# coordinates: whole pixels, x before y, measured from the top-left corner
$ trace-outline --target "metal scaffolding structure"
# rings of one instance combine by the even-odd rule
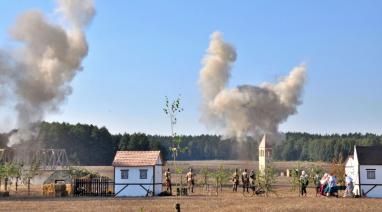
[[[34,160],[40,162],[40,166],[42,170],[51,170],[64,169],[68,169],[69,163],[67,155],[65,149],[40,149],[38,150],[37,150],[34,156]]]
[[[13,158],[13,152],[12,150],[8,148],[9,149],[0,149],[0,164],[8,163],[12,162]]]

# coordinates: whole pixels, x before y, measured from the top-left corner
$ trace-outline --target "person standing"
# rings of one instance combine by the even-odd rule
[[[345,192],[344,197],[352,197],[353,195],[352,190],[353,192],[353,179],[349,176],[346,174],[345,175],[345,182],[346,188]]]
[[[314,182],[316,187],[316,197],[320,192],[321,184],[320,179],[321,179],[318,173],[317,172],[314,178]]]
[[[193,193],[194,183],[194,175],[192,171],[192,168],[189,168],[189,172],[187,173],[186,178],[188,186],[188,190],[190,193],[190,190],[192,194]]]
[[[166,191],[170,193],[171,194],[172,194],[172,190],[171,175],[170,168],[167,168],[167,169],[164,174],[165,175],[165,179]]]
[[[301,194],[300,192],[301,196],[305,196],[303,195],[307,196],[307,192],[306,189],[309,182],[308,179],[308,175],[304,172],[306,171],[302,171],[302,173],[300,177],[300,182],[301,190],[300,188]]]
[[[330,195],[337,196],[338,198],[337,185],[336,187],[337,181],[336,177],[332,172],[330,175],[329,173],[328,180],[328,185],[325,190],[326,196],[332,196]]]
[[[248,187],[249,189],[249,175],[246,168],[245,170],[244,168],[244,172],[242,174],[241,179],[242,177],[243,189],[243,194],[245,191],[249,192]]]
[[[237,192],[237,188],[239,184],[239,178],[238,169],[235,169],[235,171],[232,177],[233,189],[232,187],[233,191],[233,192]]]
[[[254,190],[255,187],[256,177],[256,174],[254,170],[252,169],[249,176],[250,180],[251,186]]]

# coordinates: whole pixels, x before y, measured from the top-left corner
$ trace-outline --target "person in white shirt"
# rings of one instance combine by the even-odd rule
[[[346,189],[344,195],[344,197],[352,197],[353,185],[353,180],[349,175],[345,174],[345,181]]]

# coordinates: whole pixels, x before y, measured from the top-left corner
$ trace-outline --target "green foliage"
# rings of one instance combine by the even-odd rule
[[[71,165],[109,165],[111,164],[117,150],[160,150],[165,160],[173,159],[173,154],[169,154],[171,148],[176,155],[176,160],[228,160],[243,159],[256,160],[258,157],[258,142],[252,138],[248,137],[246,142],[240,144],[234,139],[226,139],[216,135],[200,135],[196,136],[178,135],[172,136],[146,135],[141,133],[131,134],[121,134],[111,135],[105,127],[100,128],[94,125],[59,123],[55,122],[51,123],[43,122],[40,126],[39,134],[36,139],[35,146],[42,148],[62,148],[66,150]],[[354,145],[382,145],[382,135],[353,133],[347,134],[320,135],[303,133],[286,133],[286,141],[273,148],[273,160],[297,160],[320,161],[332,162],[334,157],[337,161],[342,153],[344,160],[347,155],[352,153]],[[0,134],[0,146],[4,146],[8,140],[8,134]],[[173,107],[169,106],[170,111]]]
[[[25,166],[23,172],[22,171],[23,177],[23,181],[28,183],[29,185],[29,182],[34,176],[39,175],[41,170],[40,171],[41,162],[35,158],[32,161],[30,166]]]
[[[295,160],[318,161],[322,161],[331,162],[334,157],[337,161],[341,155],[346,156],[352,153],[354,145],[364,145],[368,146],[373,145],[382,145],[382,135],[378,135],[369,133],[364,134],[358,133],[353,133],[338,135],[340,134],[325,135],[302,133],[286,133],[286,141],[280,145],[275,147],[273,151],[273,158],[276,160]]]
[[[89,170],[85,168],[79,167],[69,167],[69,169],[70,175],[74,178],[79,178],[84,177],[95,178],[100,177],[99,173]]]
[[[5,190],[8,190],[8,183],[12,182],[10,180],[14,178],[18,179],[17,180],[21,177],[22,173],[23,164],[18,162],[14,162],[12,163],[8,163],[0,164],[0,181],[4,179]]]
[[[337,184],[344,185],[345,185],[345,166],[344,161],[342,157],[342,155],[340,155],[340,157],[338,159],[334,158],[331,165],[331,174],[335,175],[337,180]]]
[[[209,167],[204,167],[202,168],[201,168],[199,172],[199,176],[201,176],[200,179],[201,182],[200,183],[206,190],[208,186],[209,175],[210,177],[210,172],[208,168]]]
[[[43,122],[40,126],[39,134],[36,140],[40,142],[35,144],[43,148],[61,148],[66,149],[69,161],[73,164],[90,165],[110,165],[113,159],[118,146],[112,135],[108,131],[105,127],[98,128],[98,127],[91,125],[86,125],[80,124],[72,125],[65,123],[55,123],[57,122],[49,123]]]
[[[182,187],[183,189],[183,178],[184,178],[183,174],[185,169],[181,167],[176,167],[175,169],[175,173],[179,175],[180,176],[180,180],[179,178],[180,182],[179,184],[181,189]]]
[[[301,170],[300,163],[299,164],[298,162],[294,168],[290,170],[291,174],[291,177],[289,182],[291,183],[291,191],[294,191],[299,188],[300,184],[299,178],[300,176],[299,174]]]
[[[266,195],[268,196],[269,193],[273,193],[276,194],[276,193],[273,186],[276,182],[277,183],[276,177],[277,173],[276,169],[271,166],[267,166],[264,171],[264,173],[262,172],[257,172],[257,186],[258,186],[264,190]]]
[[[215,179],[216,185],[216,187],[220,187],[221,190],[223,185],[223,184],[228,181],[230,175],[229,174],[228,170],[225,169],[223,165],[220,165],[219,169],[212,173],[212,175]]]
[[[185,110],[181,107],[181,103],[180,94],[177,98],[170,103],[170,102],[167,96],[165,96],[165,105],[163,108],[164,113],[169,117],[170,121],[171,132],[172,140],[171,138],[172,144],[170,148],[169,146],[169,149],[172,155],[172,157],[174,161],[174,165],[175,167],[175,162],[177,157],[179,153],[182,153],[188,150],[187,146],[182,148],[180,145],[181,143],[181,137],[176,135],[175,129],[174,129],[177,122],[177,114]]]

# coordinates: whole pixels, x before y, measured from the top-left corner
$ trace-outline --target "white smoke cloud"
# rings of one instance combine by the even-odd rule
[[[75,76],[82,68],[81,63],[88,52],[88,46],[83,29],[91,22],[95,12],[92,1],[90,0],[59,0],[57,10],[68,23],[68,27],[61,26],[51,22],[39,11],[29,11],[22,14],[18,17],[15,24],[10,30],[10,37],[21,45],[16,49],[0,49],[0,85],[3,92],[7,90],[6,94],[0,95],[0,102],[11,101],[17,114],[17,126],[19,131],[10,138],[10,146],[22,140],[28,139],[36,133],[31,131],[31,124],[43,120],[46,114],[58,111],[60,106],[72,92],[70,83]],[[3,98],[9,96],[13,98]]]
[[[230,76],[231,68],[236,58],[236,50],[229,44],[224,42],[222,35],[218,32],[214,32],[211,37],[210,43],[203,61],[203,66],[200,72],[199,85],[202,95],[202,102],[201,109],[202,113],[201,120],[208,128],[216,128],[220,130],[228,137],[235,137],[241,140],[248,136],[260,136],[265,133],[273,136],[273,140],[277,140],[275,136],[280,137],[278,130],[279,124],[287,120],[289,116],[297,113],[297,106],[302,103],[301,98],[302,91],[306,80],[306,67],[304,64],[296,67],[291,71],[289,75],[283,78],[274,84],[268,83],[264,83],[258,86],[244,85],[233,88],[227,88],[228,81]]]

